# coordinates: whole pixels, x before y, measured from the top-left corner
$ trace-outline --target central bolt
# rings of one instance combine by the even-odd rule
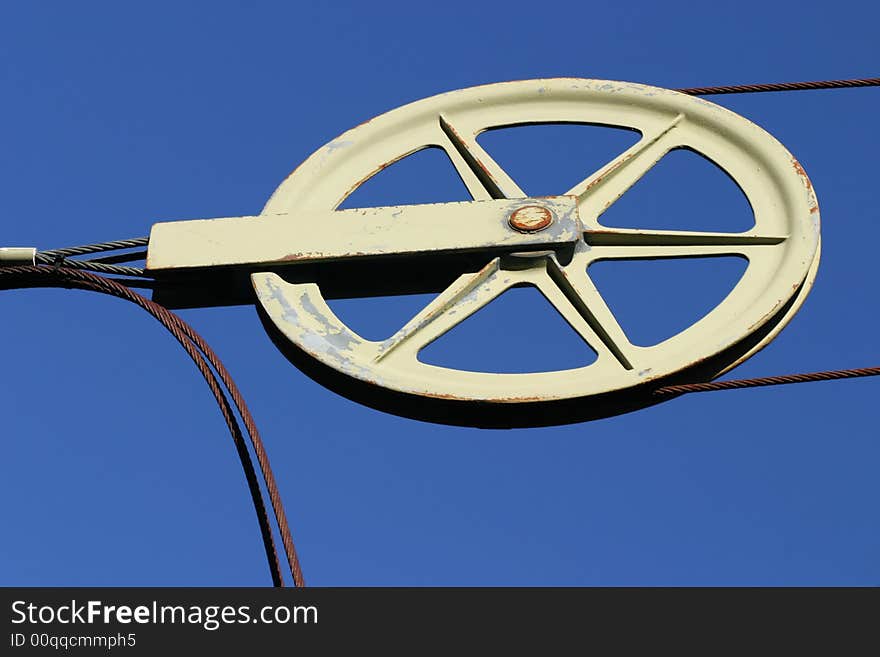
[[[552,223],[554,217],[552,212],[548,209],[537,205],[521,206],[510,215],[508,222],[511,227],[519,232],[530,233],[537,232],[544,229]]]

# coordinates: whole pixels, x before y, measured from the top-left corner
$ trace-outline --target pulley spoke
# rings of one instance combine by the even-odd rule
[[[783,236],[754,233],[728,233],[677,231],[664,231],[609,229],[603,227],[599,230],[590,230],[585,232],[585,240],[593,249],[590,255],[591,260],[602,258],[650,258],[673,257],[696,257],[720,255],[745,255],[781,244],[788,238]]]
[[[673,258],[695,258],[719,256],[743,256],[750,260],[757,257],[773,247],[763,246],[742,247],[718,246],[658,246],[654,247],[604,247],[600,249],[596,249],[591,253],[590,262],[608,259],[650,259]]]
[[[581,217],[596,217],[602,213],[640,179],[672,148],[678,144],[672,133],[685,116],[679,113],[670,121],[650,132],[644,133],[642,139],[610,163],[573,187],[565,194],[577,196]]]
[[[439,118],[440,126],[449,141],[449,147],[443,146],[456,169],[475,200],[515,198],[526,198],[526,194],[477,142],[475,138],[467,136],[453,126],[448,117],[441,114]]]
[[[497,297],[515,282],[503,276],[499,258],[495,258],[480,271],[463,275],[433,300],[396,333],[381,344],[374,360],[378,363],[405,345],[408,351],[416,351],[442,335]]]
[[[786,240],[786,236],[751,233],[728,233],[684,231],[608,229],[602,228],[601,230],[585,232],[585,239],[592,246],[709,246],[727,246],[731,247],[765,245],[776,245]]]
[[[559,265],[555,258],[547,258],[547,276],[539,284],[539,288],[547,298],[577,332],[595,349],[601,344],[626,369],[633,369],[632,346],[616,319],[586,273],[586,268],[574,264],[564,268]]]

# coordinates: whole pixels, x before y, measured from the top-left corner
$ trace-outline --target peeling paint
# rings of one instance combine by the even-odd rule
[[[350,140],[338,140],[329,143],[326,147],[327,151],[330,153],[340,149],[346,148],[352,145],[354,142]]]

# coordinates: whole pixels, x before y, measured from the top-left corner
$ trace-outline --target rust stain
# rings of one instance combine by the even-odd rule
[[[766,313],[756,322],[749,326],[748,331],[750,332],[754,331],[757,327],[761,326],[767,321],[776,313],[783,302],[782,299],[778,299],[776,303],[770,311]],[[797,284],[793,289],[797,289]]]
[[[508,222],[511,227],[520,232],[528,233],[537,232],[549,226],[553,219],[553,215],[551,211],[541,206],[533,205],[528,205],[519,208],[510,215]]]
[[[610,165],[604,170],[593,180],[587,185],[584,191],[588,191],[598,185],[610,175],[617,171],[619,168],[632,159],[633,155],[630,155]]]
[[[345,198],[351,195],[351,194],[368,180],[398,160],[394,160],[392,161],[383,163],[376,169],[368,174],[357,182],[351,187],[347,191],[344,197]]]
[[[813,202],[809,210],[811,214],[815,214],[819,212],[818,204],[815,200],[815,193],[811,182],[807,174],[801,164],[794,158],[792,158],[791,162],[795,171],[801,178]]]
[[[420,396],[437,399],[456,401],[472,401],[471,399],[450,394],[442,393],[438,393],[427,391],[420,391]],[[491,400],[496,403],[511,403],[534,402],[538,402],[545,401],[542,397],[534,396],[528,397],[508,397]]]
[[[423,391],[421,395],[426,397],[438,399],[457,401],[465,401],[465,398],[459,397],[455,395],[439,393],[435,393],[427,391]]]
[[[477,158],[471,154],[474,160],[479,167],[489,179],[493,181],[497,185],[498,182],[491,172],[479,158]]]
[[[446,125],[449,131],[454,135],[458,142],[473,159],[477,165],[493,182],[497,182],[492,174],[482,161],[473,154],[470,147],[468,146],[467,142],[456,129],[456,128],[447,122]]]
[[[496,401],[503,403],[517,403],[538,402],[543,401],[543,398],[535,396],[528,397],[511,397],[501,398]]]
[[[310,252],[290,253],[280,258],[277,262],[288,262],[307,261],[335,257],[361,257],[374,256],[377,254],[367,251],[349,251],[343,254],[335,253],[328,254],[327,252],[314,251]]]
[[[805,171],[800,163],[794,158],[792,158],[792,163],[793,167],[798,175],[802,177],[807,188],[812,191],[812,185]]]

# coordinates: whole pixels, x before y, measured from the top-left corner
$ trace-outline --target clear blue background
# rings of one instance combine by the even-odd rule
[[[334,3],[274,2],[5,2],[0,10],[0,244],[50,248],[145,235],[154,221],[257,213],[280,180],[310,153],[349,127],[409,101],[466,86],[520,78],[571,76],[627,80],[669,87],[878,76],[878,4],[869,2],[589,3],[546,2]],[[182,312],[225,360],[254,412],[271,457],[310,585],[880,585],[878,379],[693,395],[621,417],[557,428],[499,431],[444,427],[395,417],[351,403],[309,380],[275,351],[251,306]],[[270,581],[240,465],[207,388],[174,340],[143,312],[121,301],[83,292],[32,290],[0,293],[2,539],[0,543],[0,585],[268,585]],[[814,290],[800,313],[772,345],[734,372],[739,377],[876,365],[878,304],[877,115],[880,88],[715,98],[773,133],[800,159],[817,188],[823,217],[823,261]],[[728,271],[702,277],[685,272],[608,274],[604,290],[617,297],[625,327],[657,335],[695,319],[689,300],[719,301]],[[551,193],[554,179],[569,183],[589,173],[589,157],[615,142],[551,130],[536,136],[488,134],[484,143],[530,192]],[[618,221],[663,222],[658,199],[680,204],[682,221],[722,221],[741,200],[716,178],[660,173],[633,190]],[[533,296],[517,294],[478,319],[496,331],[483,347],[451,335],[436,359],[498,366],[517,354],[509,318],[542,318]],[[388,170],[388,186],[376,178],[373,201],[398,192],[401,203],[459,194],[458,183]],[[338,304],[355,328],[382,332],[375,318],[405,317],[410,301]],[[565,366],[563,326],[546,325],[545,355],[554,367]]]

